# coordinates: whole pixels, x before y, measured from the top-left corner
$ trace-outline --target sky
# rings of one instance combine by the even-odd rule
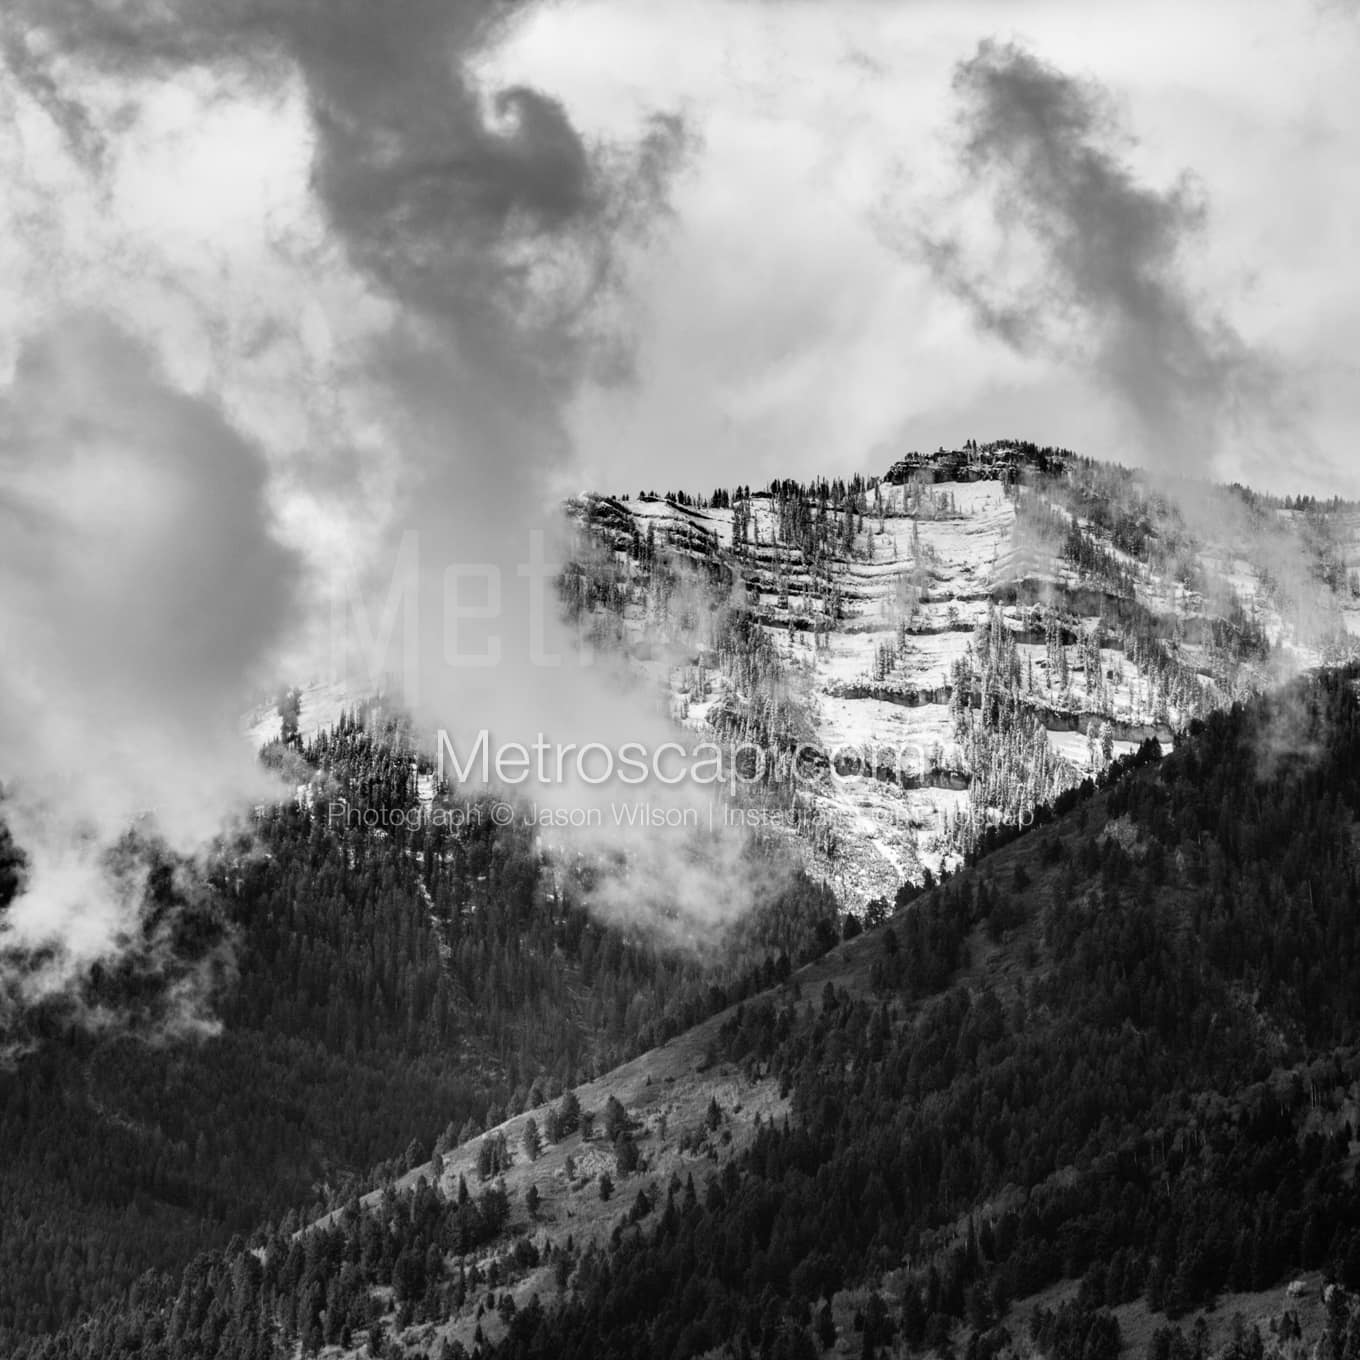
[[[1243,481],[1269,491],[1360,496],[1354,441],[1360,308],[1353,255],[1360,212],[1360,124],[1353,95],[1360,21],[1354,5],[1306,0],[1106,6],[1002,0],[678,0],[648,7],[611,0],[162,0],[10,0],[0,22],[0,775],[34,878],[0,935],[64,939],[54,975],[24,978],[39,993],[114,946],[135,908],[137,884],[101,885],[101,858],[130,818],[160,807],[160,831],[184,851],[263,793],[255,755],[234,735],[245,696],[318,671],[353,600],[381,603],[409,566],[421,600],[406,688],[438,720],[600,737],[650,729],[604,683],[543,665],[531,634],[533,529],[552,535],[562,495],[583,489],[699,491],[778,478],[882,473],[904,451],[1015,436],[1183,476]]]
[[[518,70],[563,99],[584,128],[609,134],[657,103],[684,112],[696,147],[672,194],[673,216],[634,286],[642,320],[635,384],[580,391],[571,424],[583,459],[612,483],[620,466],[694,467],[693,482],[885,468],[885,452],[1015,434],[1138,465],[1184,467],[1281,491],[1355,494],[1360,478],[1353,442],[1358,307],[1351,262],[1360,196],[1359,124],[1351,87],[1360,36],[1355,13],[1305,4],[1150,4],[1111,10],[1064,3],[730,4],[681,2],[664,12],[606,4],[552,6],[536,13],[497,56],[493,70]],[[1022,94],[999,75],[1028,60],[1046,76],[1050,101],[1066,94],[1089,106],[1035,154],[1036,128],[1012,118],[1012,142],[969,156],[979,126],[1006,127]],[[1010,339],[985,323],[927,246],[959,245],[992,304],[1028,301],[1045,321]],[[1120,371],[1120,344],[1170,352],[1162,382]],[[1109,250],[1073,295],[1067,275],[1081,240]],[[1102,205],[1081,159],[1104,155],[1108,177],[1127,179]],[[1033,197],[1047,201],[1049,237],[1036,247]],[[992,81],[978,78],[980,43],[992,46]],[[1068,202],[1051,176],[1066,147]],[[1154,403],[1187,408],[1158,421],[1148,409]]]
[[[680,129],[661,204],[645,223],[597,223],[616,235],[611,287],[568,298],[588,311],[551,399],[565,414],[566,451],[548,460],[569,486],[716,485],[781,476],[881,471],[898,451],[1014,434],[1136,464],[1196,469],[1278,491],[1360,494],[1360,467],[1351,446],[1360,304],[1350,261],[1360,203],[1360,128],[1350,84],[1360,46],[1360,16],[1342,4],[1147,4],[1098,17],[1076,3],[750,3],[690,0],[655,8],[591,0],[509,9],[398,5],[400,37],[336,59],[364,88],[336,119],[389,119],[431,154],[474,99],[492,129],[518,115],[489,108],[499,90],[530,89],[561,116],[563,137],[524,172],[546,186],[572,156],[629,157],[661,117]],[[17,7],[6,26],[5,238],[0,267],[8,359],[56,308],[76,306],[110,314],[153,346],[176,385],[221,402],[268,459],[279,511],[313,536],[363,533],[342,511],[370,504],[400,440],[364,349],[421,304],[418,288],[376,265],[371,240],[355,248],[360,196],[387,191],[379,175],[343,187],[344,159],[368,152],[324,130],[340,76],[298,32],[355,8],[348,2],[307,21],[308,2],[168,6],[190,12],[184,39],[92,17],[134,10],[60,3]],[[1122,189],[1102,205],[1040,191],[1031,128],[980,156],[967,150],[982,125],[1005,126],[1017,61],[1032,62],[1048,97],[1086,103],[1084,118],[1063,127],[1070,162],[1102,156]],[[431,199],[446,269],[469,218],[487,206]],[[1073,288],[1071,242],[1094,234],[1108,249]],[[1119,348],[1165,355],[1161,378],[1120,368]],[[1122,240],[1120,226],[1151,212],[1156,241]],[[557,272],[599,263],[547,262],[545,292],[563,287]],[[1028,311],[1036,324],[1009,330],[995,320]],[[983,43],[994,80],[977,78]],[[357,25],[331,21],[344,41]]]

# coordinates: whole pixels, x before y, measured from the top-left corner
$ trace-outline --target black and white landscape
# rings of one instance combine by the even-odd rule
[[[748,1360],[1356,1360],[1360,1355],[1360,474],[1357,428],[1360,10],[1344,0],[1084,6],[1065,0],[709,0],[643,7],[610,0],[9,0],[0,17],[0,1356],[22,1359]]]

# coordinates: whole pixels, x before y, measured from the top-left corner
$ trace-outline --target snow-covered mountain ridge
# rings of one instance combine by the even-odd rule
[[[1027,444],[1004,442],[900,460],[881,478],[634,497],[585,494],[567,507],[579,528],[577,552],[561,583],[569,611],[594,643],[622,651],[682,724],[709,737],[839,753],[815,781],[773,774],[759,796],[794,813],[811,861],[849,900],[863,902],[957,859],[991,821],[1014,821],[1152,736],[1168,745],[1187,722],[1298,670],[1349,654],[1360,628],[1360,507],[1264,499],[1242,490],[1187,483],[1159,490],[1145,475]],[[906,770],[846,752],[910,751]]]

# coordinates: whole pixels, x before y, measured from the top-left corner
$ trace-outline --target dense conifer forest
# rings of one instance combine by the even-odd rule
[[[201,1256],[181,1276],[152,1276],[87,1322],[26,1346],[24,1356],[279,1356],[335,1344],[400,1356],[404,1328],[449,1317],[504,1290],[473,1348],[486,1356],[822,1356],[838,1341],[834,1298],[856,1289],[855,1353],[993,1356],[1028,1353],[1102,1360],[1120,1353],[1115,1306],[1139,1298],[1162,1317],[1149,1360],[1203,1354],[1193,1317],[1227,1291],[1263,1289],[1310,1269],[1334,1282],[1323,1355],[1351,1357],[1359,1342],[1360,1209],[1355,1156],[1360,1087],[1360,870],[1354,826],[1360,806],[1360,721],[1355,672],[1327,673],[1208,717],[1165,759],[1152,742],[1043,809],[1028,832],[1003,827],[983,840],[965,870],[926,890],[905,886],[893,911],[863,933],[848,927],[852,983],[805,995],[797,976],[741,1000],[721,1029],[722,1060],[775,1075],[792,1102],[786,1118],[763,1125],[750,1149],[707,1179],[674,1180],[654,1199],[629,1187],[630,1161],[598,1193],[620,1203],[612,1246],[554,1250],[555,1295],[517,1308],[504,1286],[542,1264],[532,1234],[504,1241],[488,1267],[485,1251],[508,1215],[489,1144],[483,1182],[386,1194],[368,1209],[351,1200],[322,1227],[294,1237],[295,1220]],[[555,1105],[546,1138],[561,1139],[586,1118],[618,1149],[631,1137],[623,1110],[583,1110],[570,1094]],[[1235,1355],[1290,1354],[1288,1337],[1243,1331]],[[1021,1302],[1064,1280],[1071,1286],[1062,1304],[1019,1312]],[[446,1340],[413,1353],[457,1356],[469,1348]]]
[[[933,839],[955,875],[923,869],[853,913],[788,863],[787,843],[753,845],[741,872],[790,884],[770,905],[698,950],[680,952],[587,913],[588,866],[550,859],[525,825],[495,826],[482,799],[440,784],[401,715],[367,704],[303,739],[300,690],[279,696],[280,735],[260,755],[298,795],[259,809],[252,828],[215,846],[205,868],[182,863],[135,828],[117,854],[149,863],[141,938],[79,988],[32,1006],[0,994],[0,1279],[0,1349],[30,1356],[267,1356],[341,1345],[401,1355],[403,1333],[476,1314],[481,1355],[826,1355],[851,1290],[863,1354],[966,1350],[969,1360],[1025,1349],[1104,1360],[1120,1347],[1111,1309],[1136,1298],[1167,1319],[1153,1360],[1203,1360],[1175,1324],[1226,1291],[1257,1290],[1309,1269],[1360,1290],[1354,1150],[1360,1111],[1354,673],[1335,670],[1261,697],[1276,656],[1257,611],[1217,584],[1180,509],[1126,470],[1022,443],[971,444],[953,454],[906,458],[885,476],[637,498],[661,513],[643,532],[627,497],[586,502],[580,551],[559,582],[568,618],[599,644],[648,657],[632,620],[681,648],[670,701],[717,739],[788,754],[819,733],[806,672],[890,585],[862,677],[825,690],[939,710],[923,784],[958,790]],[[740,1002],[705,1059],[776,1077],[789,1111],[711,1175],[645,1191],[631,1184],[643,1160],[622,1109],[581,1110],[573,1088]],[[572,1136],[611,1151],[599,1198],[619,1196],[620,1225],[606,1246],[537,1248],[499,1180],[515,1159]],[[1262,578],[1321,646],[1337,617],[1303,608],[1301,579],[1269,579],[1272,534],[1306,543],[1306,578],[1349,596],[1337,534],[1347,505],[1271,501],[1233,488]],[[1013,563],[958,613],[930,535],[964,520],[960,488],[987,478],[999,483]],[[748,797],[801,812],[800,835],[824,866],[852,856],[790,759],[775,759]],[[793,971],[858,937],[857,985],[805,997]],[[398,1175],[475,1145],[477,1183],[395,1188]],[[921,656],[951,632],[963,641],[932,692],[920,691]],[[23,883],[24,864],[0,822],[0,912]],[[554,1291],[517,1312],[506,1286],[551,1263]],[[1061,1306],[1016,1322],[1012,1305],[1066,1281],[1076,1286]],[[551,1114],[511,1147],[496,1125],[551,1101]],[[1085,765],[1059,753],[1051,737],[1076,722]],[[1162,586],[1197,602],[1195,611],[1150,607]],[[4,976],[20,979],[42,959],[12,957]],[[1102,717],[1136,698],[1142,722]],[[727,548],[703,516],[726,515]]]
[[[556,1094],[693,1023],[836,940],[838,907],[828,892],[800,877],[712,958],[667,952],[641,934],[602,926],[587,915],[567,876],[550,873],[525,827],[498,828],[469,801],[440,790],[446,819],[410,817],[432,776],[400,720],[347,714],[334,730],[267,750],[264,756],[322,793],[265,810],[252,836],[218,848],[209,879],[187,889],[167,856],[151,883],[147,919],[173,912],[177,950],[169,965],[132,954],[116,972],[92,974],[78,997],[58,997],[21,1013],[5,1006],[7,1063],[0,1067],[0,1353],[119,1295],[147,1269],[175,1270],[188,1258],[272,1219],[307,1217],[540,1099]],[[175,1038],[167,1027],[174,986],[187,969],[212,964],[211,1012],[221,1031],[207,1039]],[[22,878],[22,864],[6,837],[0,844],[0,903],[9,901]],[[343,796],[358,815],[372,810],[385,824],[378,831],[327,811]],[[122,1018],[116,1028],[89,1023],[100,1007]]]

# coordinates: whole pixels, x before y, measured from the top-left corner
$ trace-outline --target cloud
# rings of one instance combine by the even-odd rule
[[[956,200],[966,213],[991,217],[997,231],[984,241],[975,221],[941,232],[921,231],[917,244],[933,271],[969,308],[978,326],[1017,351],[1055,355],[1088,373],[1115,396],[1135,422],[1147,462],[1165,468],[1206,467],[1223,438],[1258,426],[1277,436],[1290,420],[1285,376],[1270,356],[1249,345],[1196,291],[1190,280],[1184,247],[1203,231],[1208,209],[1191,175],[1162,190],[1140,182],[1120,152],[1121,131],[1112,100],[1098,85],[1063,73],[1019,46],[986,40],[955,70],[954,89],[960,103],[958,167],[973,187]]]
[[[371,476],[364,484],[370,521],[389,521],[388,558],[406,527],[428,529],[427,538],[466,541],[455,553],[478,561],[509,532],[510,499],[546,498],[548,477],[566,467],[568,447],[558,412],[566,394],[588,374],[626,374],[626,335],[614,322],[623,310],[621,250],[662,210],[668,177],[683,157],[687,132],[677,117],[654,116],[634,146],[587,146],[557,101],[519,83],[485,89],[476,65],[524,6],[416,0],[394,6],[285,0],[180,0],[152,10],[93,10],[83,4],[44,1],[14,8],[8,22],[10,63],[31,86],[48,89],[58,68],[66,75],[67,104],[95,106],[98,80],[112,78],[128,91],[153,82],[189,84],[207,71],[224,97],[300,83],[312,124],[311,186],[330,232],[354,268],[393,306],[392,321],[351,342],[348,380],[371,398],[366,415],[385,449],[381,499]],[[303,493],[311,493],[342,465],[346,449],[338,446],[303,471]]]
[[[0,741],[5,777],[3,814],[25,859],[22,889],[0,919],[0,1010],[79,990],[94,967],[159,958],[176,930],[168,904],[152,922],[146,888],[153,861],[191,853],[252,804],[276,792],[235,731],[241,693],[253,683],[287,626],[299,581],[298,562],[273,536],[262,459],[210,402],[173,388],[144,344],[99,315],[75,313],[25,342],[0,407],[0,631],[5,639],[5,664],[0,669]],[[134,822],[145,845],[156,844],[155,856],[141,853],[127,835]],[[181,992],[177,1005],[188,1016],[192,998]]]
[[[1254,560],[1290,602],[1291,622],[1307,642],[1318,644],[1339,626],[1336,597],[1317,580],[1315,560],[1301,535],[1210,484],[1216,465],[1278,467],[1286,459],[1326,465],[1301,428],[1303,375],[1246,341],[1192,283],[1191,250],[1208,222],[1207,205],[1194,177],[1184,173],[1166,189],[1144,184],[1131,168],[1113,100],[1098,84],[1065,74],[1017,45],[985,41],[956,68],[953,87],[960,103],[958,167],[977,188],[958,197],[966,213],[992,220],[990,231],[964,219],[951,232],[920,234],[919,249],[936,274],[967,306],[976,324],[1017,352],[1044,355],[1088,376],[1130,416],[1135,454],[1184,525],[1204,544]]]
[[[59,0],[12,9],[6,25],[6,59],[96,181],[120,163],[122,133],[139,122],[124,109],[166,90],[193,90],[202,102],[266,103],[299,89],[311,125],[310,188],[331,245],[386,307],[363,332],[345,331],[347,317],[324,312],[308,321],[321,351],[343,333],[344,359],[331,371],[351,388],[327,446],[290,457],[278,472],[296,506],[359,501],[364,533],[330,544],[329,575],[306,583],[307,613],[282,628],[228,629],[206,675],[175,673],[178,619],[202,617],[204,627],[239,601],[268,600],[277,557],[226,513],[208,540],[223,543],[222,577],[230,591],[195,608],[151,590],[127,621],[146,659],[118,687],[189,700],[198,689],[245,691],[240,659],[275,661],[303,632],[319,645],[312,666],[349,661],[354,634],[326,637],[324,605],[356,596],[365,623],[375,618],[413,543],[414,663],[402,634],[367,649],[349,676],[358,688],[396,674],[428,729],[491,727],[499,741],[544,731],[585,741],[670,735],[648,697],[629,697],[580,667],[540,665],[537,652],[569,652],[552,610],[541,611],[542,578],[521,575],[535,528],[554,536],[573,458],[562,409],[583,381],[625,382],[632,375],[627,257],[666,213],[668,188],[692,147],[685,121],[672,114],[645,117],[634,139],[587,143],[557,100],[513,80],[491,88],[477,64],[516,12],[507,6],[419,0],[398,4],[180,0],[153,10],[97,10]],[[96,913],[77,904],[100,874],[105,833],[88,842],[74,813],[60,826],[16,812],[15,833],[30,856],[30,886],[11,911],[12,930],[64,940],[65,952],[85,965],[127,934],[128,895],[105,894]],[[176,446],[215,447],[214,463],[160,456],[159,427],[144,432],[158,456],[146,464],[130,456],[127,478],[144,518],[201,494],[222,500],[218,464],[260,470],[252,450],[225,424],[203,439],[166,386],[145,404],[184,428]],[[134,767],[138,797],[159,804],[175,768],[157,757],[169,734],[115,704],[106,768]],[[215,327],[209,296],[204,328],[227,345],[204,369],[208,389],[253,358],[241,343],[268,345],[289,320],[265,310],[263,324]],[[114,341],[80,351],[81,368],[126,423],[122,393],[147,392],[149,379],[120,365]],[[449,623],[458,608],[446,571],[472,567],[472,594],[494,573],[498,609],[480,628]],[[44,769],[71,769],[62,732],[38,730],[28,750]],[[118,638],[94,632],[69,674],[86,677]],[[59,475],[33,460],[35,499],[55,505],[63,492]],[[171,784],[202,810],[207,835],[229,804]],[[106,812],[97,781],[81,791],[78,813]],[[133,517],[127,540],[131,553],[160,527]],[[101,525],[69,524],[71,545],[94,543]],[[501,659],[487,668],[455,658],[496,645]],[[57,606],[41,596],[33,612],[35,629]],[[647,885],[633,876],[637,912],[647,911]],[[222,777],[206,757],[196,766],[200,781]],[[89,157],[87,128],[97,132],[103,154]],[[342,635],[357,619],[340,613]]]
[[[313,187],[350,259],[395,299],[456,337],[461,368],[511,367],[530,384],[520,398],[531,400],[579,377],[583,318],[602,287],[614,280],[613,253],[619,232],[646,219],[659,205],[684,140],[684,125],[675,117],[656,117],[631,156],[586,146],[559,102],[522,84],[486,91],[476,75],[476,61],[524,7],[479,1],[408,0],[397,6],[288,0],[180,0],[152,10],[98,10],[67,0],[16,7],[8,22],[6,49],[14,73],[34,90],[51,91],[65,75],[62,127],[85,126],[95,117],[80,101],[80,73],[94,71],[122,78],[185,79],[208,67],[226,87],[270,90],[300,75],[314,122]]]

